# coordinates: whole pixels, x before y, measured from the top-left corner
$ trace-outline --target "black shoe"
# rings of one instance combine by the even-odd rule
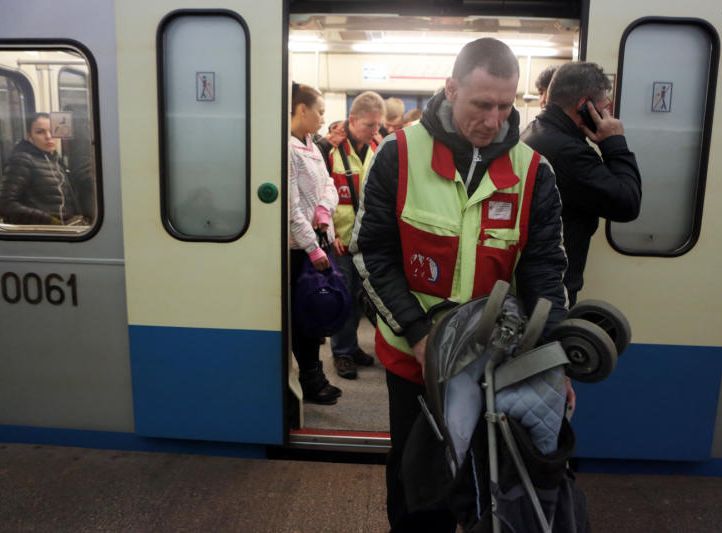
[[[341,390],[327,382],[325,386],[319,390],[312,393],[304,394],[304,400],[323,405],[333,405],[337,403],[338,399],[341,395]]]
[[[353,360],[357,365],[364,366],[372,366],[374,363],[374,357],[370,355],[365,352],[360,348],[353,354]]]
[[[338,356],[334,358],[334,363],[338,376],[339,376],[345,379],[357,379],[357,366],[352,357],[346,356]]]
[[[308,369],[300,371],[299,378],[304,396],[304,400],[319,404],[330,405],[335,404],[342,393],[341,389],[334,386],[329,383],[324,374],[322,368],[322,364],[320,361]]]

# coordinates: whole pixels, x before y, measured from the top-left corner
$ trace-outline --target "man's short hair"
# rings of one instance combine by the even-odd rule
[[[390,97],[385,100],[385,112],[386,120],[390,122],[398,120],[402,118],[404,114],[405,108],[404,103],[401,99],[394,97]]]
[[[548,66],[540,73],[536,79],[535,84],[536,89],[540,93],[547,90],[549,86],[553,76],[558,67],[556,66]]]
[[[589,62],[575,62],[565,64],[558,68],[551,81],[548,91],[548,102],[555,104],[563,108],[575,107],[580,98],[588,97],[595,101],[604,98],[611,89],[611,83],[599,65]]]
[[[379,112],[383,117],[385,110],[385,106],[384,101],[380,95],[373,91],[367,91],[360,94],[353,100],[349,114],[357,116],[361,114],[372,113]]]
[[[480,38],[465,45],[456,58],[451,77],[459,82],[476,68],[482,68],[495,77],[508,79],[519,75],[519,65],[518,60],[510,48],[503,42],[493,38]]]

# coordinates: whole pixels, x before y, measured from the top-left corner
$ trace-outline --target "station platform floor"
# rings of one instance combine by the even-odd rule
[[[385,512],[384,466],[376,464],[357,464],[283,460],[261,460],[180,454],[133,452],[16,444],[0,444],[0,532],[81,532],[87,531],[154,532],[251,532],[255,533],[380,532],[387,531]],[[579,474],[577,482],[589,499],[591,525],[594,532],[722,532],[722,478],[667,476],[628,476],[597,474]]]

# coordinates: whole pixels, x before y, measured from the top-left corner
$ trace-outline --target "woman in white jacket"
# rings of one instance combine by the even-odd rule
[[[323,123],[324,103],[320,93],[311,87],[294,83],[292,93],[291,137],[289,143],[289,160],[290,164],[289,181],[290,210],[291,288],[293,293],[306,256],[317,270],[322,271],[330,267],[326,252],[319,246],[316,230],[327,233],[329,243],[334,241],[332,215],[338,203],[338,197],[334,183],[329,175],[321,153],[312,140],[312,136],[319,130]],[[329,383],[324,374],[319,357],[320,338],[306,335],[298,325],[292,322],[292,349],[299,367],[299,376],[305,399],[319,404],[335,404],[342,391]]]

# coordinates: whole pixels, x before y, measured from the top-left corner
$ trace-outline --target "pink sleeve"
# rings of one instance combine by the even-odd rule
[[[331,219],[331,215],[329,211],[326,207],[320,205],[316,207],[314,217],[316,226],[317,225],[327,224],[326,225],[330,224]]]
[[[312,263],[318,261],[318,260],[326,257],[326,254],[322,248],[318,247],[308,254],[309,258],[310,259]]]

